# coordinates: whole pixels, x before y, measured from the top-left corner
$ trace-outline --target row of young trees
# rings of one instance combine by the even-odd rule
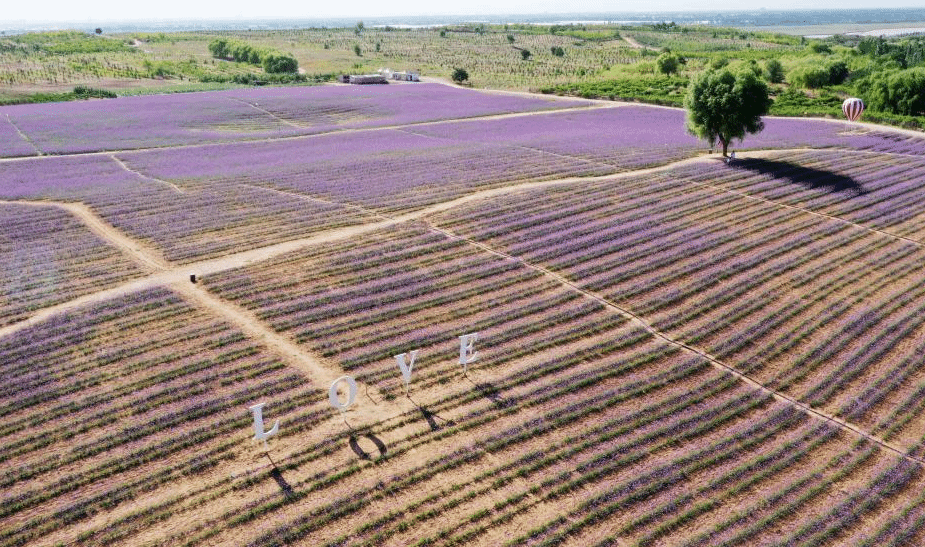
[[[211,42],[208,47],[210,52],[215,58],[248,63],[260,66],[268,73],[292,73],[298,71],[298,62],[293,56],[276,51],[256,48],[244,42],[222,39],[218,39]]]

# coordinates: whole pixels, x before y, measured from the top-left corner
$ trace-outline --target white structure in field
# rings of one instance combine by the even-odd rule
[[[385,78],[397,81],[419,82],[420,78],[419,71],[414,70],[410,70],[402,72],[394,71],[388,68],[380,68],[377,72]]]
[[[342,413],[355,403],[357,393],[357,385],[353,376],[345,375],[333,381],[329,389],[329,404]],[[254,440],[263,441],[265,446],[267,439],[277,434],[279,430],[279,420],[277,419],[270,430],[266,432],[263,419],[262,410],[266,403],[260,403],[248,407],[253,415],[253,425],[255,433]],[[459,363],[463,365],[464,374],[468,373],[468,365],[476,361],[477,355],[474,346],[478,338],[478,331],[460,336]],[[407,395],[415,361],[419,350],[412,350],[409,355],[404,353],[394,356],[399,368]],[[346,383],[347,391],[346,401],[341,401],[338,386],[342,383]]]
[[[262,441],[266,447],[266,440],[271,437],[276,435],[279,430],[279,419],[276,420],[272,428],[268,431],[265,430],[262,414],[262,410],[266,403],[260,403],[249,407],[249,409],[253,415],[255,435],[253,439],[257,441]]]
[[[351,406],[355,401],[357,393],[357,385],[353,377],[345,375],[335,380],[331,385],[329,391],[329,401],[332,406],[342,412]],[[338,393],[338,385],[341,381],[346,382],[348,389],[347,398],[346,402],[341,403]]]
[[[380,74],[370,74],[366,75],[349,75],[349,84],[383,84],[388,83],[385,77]]]

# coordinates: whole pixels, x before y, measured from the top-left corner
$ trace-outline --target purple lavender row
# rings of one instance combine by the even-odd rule
[[[452,122],[415,128],[415,132],[438,137],[474,143],[486,143],[498,145],[512,145],[580,158],[625,168],[654,163],[663,163],[688,156],[691,152],[704,149],[704,144],[688,134],[684,128],[684,115],[682,111],[645,107],[621,107],[583,112],[555,113],[517,118],[483,121],[478,123],[464,122]]]
[[[664,158],[666,153],[673,153],[679,158],[691,151],[704,150],[706,144],[691,137],[685,130],[683,110],[640,106],[632,106],[584,112],[552,113],[547,115],[474,123],[449,123],[413,129],[423,134],[469,141],[513,144],[610,163],[616,151],[629,149],[644,155]],[[839,148],[925,155],[925,137],[908,136],[883,130],[867,131],[862,135],[855,134],[849,124],[806,119],[765,118],[765,128],[761,133],[747,136],[742,143],[734,142],[734,147],[763,149],[808,147],[819,148]],[[629,160],[625,166],[639,165]],[[558,138],[563,135],[570,135],[568,139]],[[557,131],[549,131],[549,127],[556,127]]]
[[[750,236],[767,232],[769,237],[777,237],[788,231],[780,229],[774,231],[773,225],[789,219],[789,214],[785,212],[772,216],[767,216],[740,232],[719,230],[714,234],[663,250],[654,245],[654,257],[623,264],[617,256],[609,256],[603,263],[610,265],[609,271],[597,272],[601,275],[581,280],[588,286],[611,295],[641,295],[682,277],[694,275],[708,267],[716,267],[730,258],[760,247],[765,242]]]
[[[881,335],[881,323],[901,306],[920,301],[925,297],[925,281],[917,280],[913,285],[893,290],[871,302],[853,308],[853,312],[838,321],[831,321],[826,325],[831,334],[824,340],[818,341],[798,357],[793,364],[791,369],[781,374],[772,382],[776,385],[787,386],[803,380],[821,366],[828,363],[844,347],[859,340],[873,342]]]
[[[229,96],[254,104],[284,119],[313,127],[367,127],[381,124],[398,125],[497,114],[586,106],[593,104],[579,99],[562,100],[541,96],[531,97],[497,94],[434,84],[367,86],[336,86],[281,88],[267,88],[260,90],[236,90],[228,92]]]
[[[108,222],[131,236],[144,240],[159,248],[169,260],[189,261],[230,251],[257,247],[299,237],[317,230],[359,222],[368,218],[357,211],[334,204],[296,198],[261,188],[227,185],[194,188],[182,193],[166,184],[126,171],[114,160],[104,155],[61,158],[40,158],[10,162],[0,174],[0,197],[12,199],[48,199],[83,202],[90,206]]]
[[[913,287],[906,290],[903,294],[888,298],[889,306],[882,314],[883,320],[865,336],[859,335],[853,345],[859,346],[841,360],[841,364],[810,389],[805,397],[812,404],[821,405],[838,392],[845,390],[846,385],[865,372],[867,368],[883,362],[887,354],[893,352],[907,340],[914,339],[916,329],[925,322],[925,288],[919,287],[916,293]]]
[[[578,193],[580,206],[569,208],[566,199],[561,209],[547,205],[529,215],[507,214],[496,220],[495,231],[502,235],[492,239],[493,243],[508,246],[515,252],[528,249],[534,250],[553,247],[567,241],[575,242],[577,238],[590,237],[595,240],[632,237],[656,223],[659,216],[670,218],[682,217],[685,211],[701,206],[702,197],[693,192],[677,192],[670,182],[660,183],[653,181],[648,190],[627,189],[621,184],[615,193],[619,196],[619,204],[613,204],[612,200],[596,199],[594,195],[588,196],[582,192]],[[485,237],[485,232],[472,232],[473,237]],[[642,218],[638,213],[641,209],[651,212]],[[497,227],[497,220],[503,221],[504,230]],[[612,186],[606,193],[613,196],[615,192]]]
[[[847,235],[840,233],[845,228],[831,225],[812,234],[800,233],[795,237],[785,237],[774,247],[752,252],[747,258],[737,259],[730,263],[722,263],[714,268],[698,271],[680,287],[671,291],[670,296],[660,299],[647,300],[639,306],[643,313],[651,314],[668,307],[672,317],[657,321],[659,328],[666,329],[679,328],[701,316],[719,309],[724,309],[723,315],[742,319],[740,307],[747,303],[756,311],[759,306],[755,301],[766,297],[763,307],[780,296],[781,288],[789,286],[788,278],[809,262],[826,259],[834,253],[853,243],[864,234],[856,232]],[[684,337],[689,340],[699,339],[708,333],[698,326],[694,331],[686,330]],[[709,327],[713,329],[727,321],[718,321]],[[765,291],[761,296],[756,295],[757,290]]]
[[[126,162],[143,173],[190,188],[211,184],[244,183],[270,187],[338,201],[362,204],[369,207],[391,209],[407,208],[452,198],[480,187],[495,186],[507,181],[577,175],[593,175],[609,173],[612,169],[583,161],[549,157],[541,153],[517,150],[483,144],[465,144],[445,139],[429,138],[393,130],[326,136],[276,142],[240,143],[193,149],[172,149],[122,155]]]
[[[923,201],[920,190],[925,166],[922,162],[910,159],[897,160],[891,157],[845,155],[818,152],[787,160],[798,172],[802,166],[815,162],[816,179],[781,185],[781,180],[768,177],[756,180],[747,176],[751,168],[745,164],[737,170],[743,172],[743,183],[727,177],[723,185],[729,185],[739,190],[769,199],[819,211],[876,228],[896,230],[901,234],[915,235],[921,228],[920,213]],[[700,169],[694,177],[707,182],[714,181],[709,170]],[[844,187],[851,186],[854,190],[847,192],[838,191],[838,185]]]
[[[810,292],[812,299],[805,298],[789,300],[775,287],[765,290],[758,296],[751,296],[747,304],[741,303],[732,310],[723,312],[723,318],[707,327],[701,327],[686,332],[685,336],[700,338],[722,331],[725,337],[710,344],[711,353],[727,359],[749,347],[754,347],[750,354],[765,356],[760,359],[747,356],[742,358],[739,365],[742,370],[760,370],[766,360],[771,361],[791,344],[800,327],[791,327],[782,333],[776,331],[801,318],[807,310],[828,299],[841,288],[853,285],[866,277],[868,286],[877,278],[870,279],[872,272],[868,262],[898,264],[918,253],[918,249],[909,245],[891,245],[888,240],[878,240],[875,245],[855,246],[849,255],[838,261],[827,261],[820,267],[800,270],[789,286],[794,290],[800,290],[799,277],[803,276],[813,280],[818,287]],[[812,315],[819,322],[832,320],[828,312]],[[840,305],[840,310],[846,310],[848,306]],[[891,271],[883,275],[888,276],[895,271]]]
[[[0,114],[0,157],[11,157],[32,156],[37,154],[37,151],[33,145],[28,142],[24,138],[6,115]]]
[[[626,185],[622,182],[603,184],[600,192],[586,193],[583,188],[572,188],[568,193],[556,192],[555,199],[550,199],[550,190],[531,192],[537,199],[525,194],[517,194],[517,202],[524,203],[523,207],[514,206],[514,200],[510,199],[512,206],[499,211],[480,204],[465,207],[458,212],[445,213],[437,217],[442,225],[451,225],[471,237],[488,240],[493,244],[523,252],[541,252],[547,248],[553,256],[558,256],[556,242],[573,241],[586,233],[598,239],[608,239],[601,235],[602,230],[634,240],[641,233],[661,223],[666,235],[685,226],[668,226],[651,218],[660,214],[667,218],[684,219],[685,213],[702,208],[702,194],[681,189],[675,181],[666,178],[653,180],[647,185]],[[639,210],[652,211],[651,215],[639,216]],[[455,222],[454,217],[467,219],[465,223]],[[615,192],[619,197],[619,203],[612,203]],[[720,198],[730,203],[732,198]]]
[[[303,378],[264,358],[241,337],[225,328],[226,337],[184,338],[190,324],[199,318],[183,301],[160,288],[91,306],[30,327],[32,337],[15,336],[4,338],[3,371],[21,370],[7,378],[3,385],[17,385],[36,368],[46,366],[49,355],[62,354],[54,371],[59,377],[49,384],[37,384],[31,392],[16,392],[17,410],[3,414],[27,419],[26,428],[2,430],[4,449],[0,455],[5,463],[0,521],[4,522],[3,541],[28,542],[99,513],[100,507],[117,507],[143,493],[166,487],[190,473],[198,473],[220,464],[232,446],[244,440],[250,418],[245,413],[231,412],[256,396],[272,399],[277,413],[304,406],[319,398],[307,389]],[[59,408],[67,408],[56,428],[45,427],[34,436],[36,419],[48,427],[50,399],[22,410],[22,400],[52,394]],[[98,337],[105,332],[107,353],[123,347],[129,353],[105,363]],[[123,323],[132,323],[152,334],[141,342]],[[43,352],[20,353],[36,340],[44,344]],[[59,337],[58,332],[62,325],[82,336]],[[162,432],[179,427],[183,433],[174,439]],[[138,352],[133,347],[154,342],[154,347]],[[152,316],[153,309],[180,312]],[[190,346],[197,349],[188,355],[178,351]],[[228,435],[238,438],[228,445]],[[8,525],[13,521],[22,522],[21,526]]]
[[[889,503],[893,497],[899,494],[911,483],[921,476],[921,468],[919,464],[902,459],[897,461],[890,467],[883,471],[856,493],[836,505],[824,515],[802,525],[795,533],[775,544],[779,546],[802,544],[820,544],[837,540],[844,532],[857,523],[868,514],[878,510],[882,504]]]
[[[135,263],[126,259],[119,251],[102,240],[68,213],[52,206],[44,207],[9,205],[0,205],[0,237],[6,244],[0,247],[0,261],[4,266],[0,274],[0,324],[8,324],[23,319],[33,310],[52,305],[96,290],[101,287],[139,276],[144,273]]]
[[[436,84],[393,86],[307,87],[272,88],[128,97],[104,101],[85,101],[0,107],[0,118],[8,117],[46,153],[55,154],[131,149],[256,139],[307,134],[339,129],[397,125],[435,120],[588,105],[587,101],[505,96],[455,88]]]

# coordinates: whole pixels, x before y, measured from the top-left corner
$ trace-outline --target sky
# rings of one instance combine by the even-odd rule
[[[469,0],[462,2],[435,2],[431,0],[350,0],[343,2],[320,2],[309,0],[265,0],[245,2],[238,0],[167,0],[145,1],[107,0],[48,0],[27,2],[11,0],[0,11],[0,21],[113,21],[128,20],[272,18],[277,17],[303,18],[397,16],[418,15],[539,14],[543,13],[689,11],[697,8],[688,0],[636,0],[632,2],[617,0]],[[700,7],[708,10],[734,9],[738,11],[764,8],[771,9],[801,9],[901,7],[923,7],[923,0],[887,0],[880,2],[868,0],[739,0],[733,4],[711,2]]]

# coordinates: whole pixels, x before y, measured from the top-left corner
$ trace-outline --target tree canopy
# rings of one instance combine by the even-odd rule
[[[883,111],[888,111],[906,115],[920,115],[925,112],[925,68],[917,67],[905,70],[876,73],[866,79],[868,103],[872,108]]]
[[[468,80],[469,76],[467,71],[462,68],[455,68],[453,73],[451,77],[453,81],[457,83],[461,83]]]
[[[743,139],[746,133],[756,133],[762,130],[764,126],[760,116],[766,114],[772,102],[767,85],[753,70],[743,70],[737,73],[724,69],[708,71],[696,77],[690,82],[684,102],[687,113],[687,126],[689,131],[696,136],[707,139],[711,147],[718,141],[723,145],[723,156],[727,155],[729,143],[734,139]]]
[[[669,52],[667,52],[660,55],[656,60],[657,67],[660,72],[666,75],[670,75],[678,71],[680,64],[679,58]]]

